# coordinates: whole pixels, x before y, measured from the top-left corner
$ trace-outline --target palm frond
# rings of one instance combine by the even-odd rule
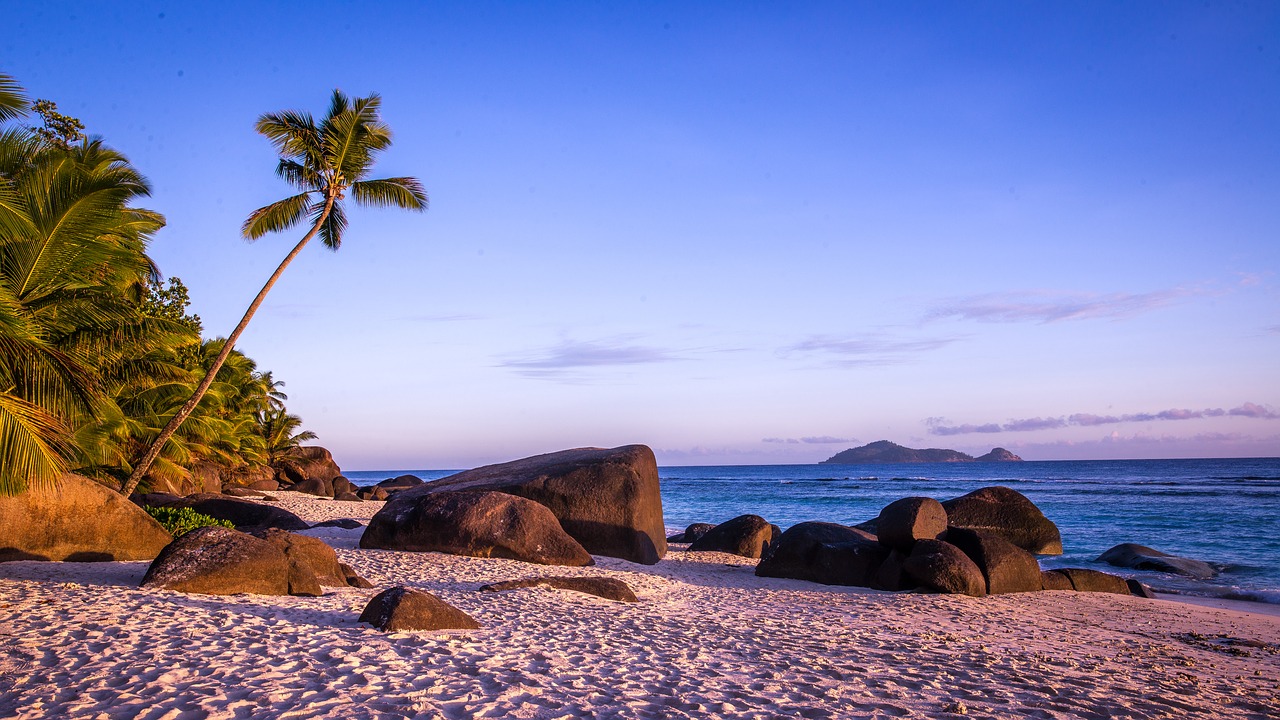
[[[317,211],[312,214],[313,222],[320,222],[319,232],[319,236],[323,244],[329,249],[335,251],[340,248],[342,238],[348,223],[342,204],[335,201],[326,217],[321,221],[320,215],[323,211],[323,206],[317,205]]]
[[[68,441],[69,431],[58,419],[39,406],[9,393],[0,393],[0,495],[12,495],[31,487],[51,487],[68,467],[67,458],[73,449]]]
[[[422,211],[428,208],[429,201],[425,189],[417,179],[410,177],[398,177],[373,180],[359,181],[352,184],[351,189],[353,199],[358,205],[380,207],[395,207],[412,210]]]
[[[242,227],[242,236],[249,240],[255,240],[268,233],[287,229],[297,224],[307,212],[314,209],[310,202],[311,191],[308,191],[276,202],[255,211],[247,218]],[[319,208],[324,205],[316,204]]]
[[[279,113],[269,113],[261,115],[255,124],[256,131],[268,138],[280,154],[289,157],[297,157],[319,159],[322,148],[318,129],[312,116],[308,113],[296,111],[284,111]]]
[[[324,185],[324,180],[314,168],[290,159],[282,158],[277,167],[277,175],[296,188],[304,190],[320,190]]]
[[[22,88],[15,79],[5,73],[0,73],[0,120],[10,120],[20,118],[27,114],[29,107],[29,103]]]

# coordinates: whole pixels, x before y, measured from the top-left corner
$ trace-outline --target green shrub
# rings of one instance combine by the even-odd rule
[[[227,520],[219,519],[200,513],[189,507],[166,507],[148,506],[144,510],[164,526],[175,538],[190,531],[201,527],[214,526],[234,528],[234,524]]]

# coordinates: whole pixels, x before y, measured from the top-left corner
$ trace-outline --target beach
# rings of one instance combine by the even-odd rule
[[[328,541],[376,589],[326,588],[323,597],[189,595],[137,587],[149,563],[0,563],[0,718],[446,718],[955,717],[1134,718],[1179,717],[1268,718],[1280,716],[1280,618],[1251,603],[1224,607],[1096,593],[1038,592],[984,597],[889,593],[754,576],[754,560],[674,546],[663,561],[650,567],[599,555],[591,568],[548,567],[507,560],[357,549],[361,531],[327,527],[304,532]],[[379,589],[401,584],[431,592],[479,620],[482,630],[385,634],[357,621],[362,608]],[[478,593],[485,583],[547,575],[609,576],[633,587],[640,601],[632,605],[550,588]],[[274,502],[311,522],[346,517],[366,521],[383,503],[341,502],[281,491]]]

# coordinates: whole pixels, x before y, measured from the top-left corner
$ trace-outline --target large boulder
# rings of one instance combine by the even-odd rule
[[[483,592],[498,592],[529,587],[547,587],[588,594],[615,601],[635,603],[638,599],[631,588],[622,580],[606,577],[538,577],[487,584],[478,589]]]
[[[921,539],[916,541],[910,553],[903,563],[905,574],[921,586],[937,592],[953,594],[962,594],[978,597],[987,594],[987,582],[981,569],[959,548],[947,542],[927,539]]]
[[[833,585],[870,587],[875,573],[888,557],[889,551],[879,544],[874,536],[862,531],[833,523],[817,522],[804,522],[791,527],[780,536],[757,566],[755,575],[765,577],[792,578]]]
[[[1035,554],[1060,555],[1063,551],[1059,529],[1054,523],[1046,518],[1036,505],[1020,493],[1007,487],[994,486],[980,489],[963,496],[942,503],[950,526],[995,533],[1021,548]]]
[[[760,558],[774,540],[776,528],[761,516],[749,514],[737,517],[716,526],[692,542],[689,550],[694,551],[718,551],[750,558]]]
[[[322,540],[274,528],[257,532],[255,535],[275,545],[284,552],[290,563],[290,578],[291,594],[301,594],[294,589],[295,580],[301,588],[306,583],[314,581],[320,586],[343,587],[351,585],[348,573],[339,561],[335,550]]]
[[[171,507],[189,507],[200,513],[232,522],[237,529],[248,532],[274,527],[284,530],[304,530],[310,528],[309,524],[293,513],[278,507],[248,500],[219,494],[197,494],[174,501],[163,503]]]
[[[120,494],[87,478],[65,473],[52,488],[32,488],[13,496],[0,496],[0,560],[111,561],[151,560],[173,539],[169,533],[143,510]]]
[[[248,534],[222,527],[208,526],[187,532],[164,548],[152,563],[142,581],[141,587],[166,589],[180,592],[225,595],[244,593],[267,595],[290,595],[290,563],[284,551],[275,544]],[[299,578],[298,585],[319,589],[313,577],[310,584]],[[319,592],[304,592],[310,595]]]
[[[479,490],[498,491],[531,499],[549,508],[566,531],[591,553],[621,558],[644,564],[654,564],[665,555],[667,550],[657,467],[653,452],[644,445],[631,445],[612,449],[586,448],[567,450],[469,470],[413,489],[400,491],[397,495],[418,495],[442,491]]]
[[[402,586],[397,586],[381,592],[369,601],[360,616],[359,621],[368,623],[385,632],[455,629],[476,629],[482,626],[464,612],[446,603],[432,594]]]
[[[947,542],[959,548],[979,567],[986,581],[988,595],[1043,590],[1043,579],[1038,562],[1032,554],[995,533],[962,528],[950,527],[947,534]]]
[[[428,552],[432,551],[466,556],[506,558],[548,565],[583,566],[593,564],[593,558],[579,543],[566,533],[549,509],[528,499],[495,491],[451,491],[433,493],[399,492],[370,521],[361,538],[360,548]]]
[[[886,547],[909,553],[917,540],[936,540],[945,535],[948,526],[947,513],[938,501],[928,497],[909,497],[895,501],[884,508],[877,519],[876,532],[879,542]]]
[[[1152,548],[1132,543],[1124,543],[1110,548],[1099,556],[1096,561],[1103,562],[1119,567],[1162,572],[1182,575],[1198,579],[1208,579],[1218,574],[1214,567],[1205,562],[1168,554]]]
[[[341,470],[327,449],[317,446],[305,446],[293,449],[286,457],[277,460],[274,464],[277,479],[283,484],[297,484],[307,480],[318,480],[330,487],[329,496],[332,496],[332,481],[341,475]]]

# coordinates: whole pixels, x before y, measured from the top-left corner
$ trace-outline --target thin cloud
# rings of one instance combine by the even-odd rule
[[[1078,293],[1058,294],[1036,291],[1005,293],[994,293],[947,299],[926,313],[925,321],[951,319],[972,320],[981,322],[1006,323],[1032,322],[1046,324],[1063,321],[1098,319],[1121,319],[1135,316],[1168,306],[1195,292],[1182,288],[1145,293],[1116,293],[1100,294]]]
[[[1232,416],[1238,416],[1262,419],[1280,419],[1280,414],[1265,407],[1250,402],[1246,402],[1241,406],[1230,410],[1226,413]]]
[[[951,424],[945,418],[933,417],[924,420],[932,435],[946,436],[977,433],[1022,432],[1061,428],[1069,426],[1091,427],[1136,422],[1179,421],[1228,416],[1234,416],[1269,420],[1280,419],[1280,413],[1258,404],[1247,402],[1240,406],[1227,410],[1220,408],[1212,408],[1200,410],[1184,409],[1170,409],[1152,413],[1140,413],[1117,415],[1101,415],[1086,413],[1078,413],[1063,417],[1012,419],[1002,424],[993,423],[979,424]]]
[[[670,362],[681,359],[662,349],[633,344],[626,340],[613,341],[581,342],[566,341],[552,347],[532,353],[522,358],[504,360],[498,366],[509,368],[527,377],[538,379],[569,379],[569,372],[594,368],[630,366]]]
[[[940,338],[904,339],[881,333],[873,333],[862,336],[849,338],[830,336],[813,336],[784,350],[789,353],[809,353],[825,355],[834,358],[837,363],[843,365],[886,365],[904,362],[917,355],[938,350],[956,341],[956,337]]]

